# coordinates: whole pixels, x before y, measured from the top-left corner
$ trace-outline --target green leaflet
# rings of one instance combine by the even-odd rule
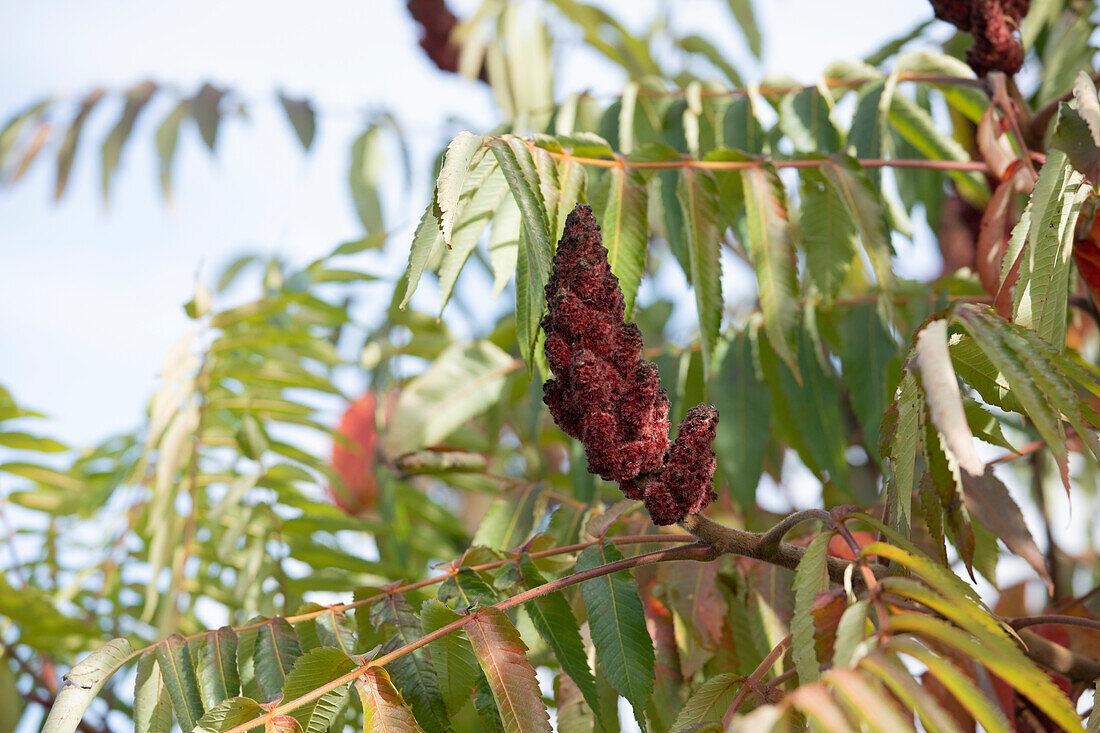
[[[181,729],[190,730],[194,728],[204,711],[193,665],[186,640],[180,634],[173,634],[156,648],[157,659],[176,717]]]
[[[845,610],[838,624],[834,646],[833,665],[846,666],[851,665],[857,647],[866,637],[866,625],[867,612],[870,601],[866,598],[851,604]]]
[[[198,722],[193,733],[222,733],[236,726],[247,723],[261,715],[264,711],[256,701],[245,697],[236,697],[225,700],[213,709],[207,712]],[[151,733],[156,733],[167,729],[156,728]]]
[[[500,711],[494,698],[490,684],[484,672],[479,670],[473,697],[473,703],[480,722],[486,733],[506,733]]]
[[[276,616],[258,629],[253,655],[255,677],[263,701],[269,701],[282,691],[285,681],[301,651],[298,639],[292,627],[284,618]]]
[[[146,81],[127,91],[125,104],[121,116],[104,141],[101,148],[102,174],[102,191],[105,203],[109,197],[110,180],[120,161],[122,149],[129,137],[137,118],[152,97],[157,88],[155,83]]]
[[[205,710],[212,709],[225,699],[236,696],[240,693],[240,683],[237,668],[237,650],[238,642],[236,632],[227,626],[218,629],[202,638],[197,656],[196,669]]]
[[[74,666],[66,676],[66,682],[59,692],[42,729],[42,733],[74,733],[89,705],[110,678],[131,655],[131,645],[123,638],[114,639],[90,654]],[[201,716],[201,702],[198,711]]]
[[[995,379],[1004,384],[1014,402],[1012,409],[1028,416],[1042,437],[1050,447],[1068,489],[1068,450],[1065,444],[1065,434],[1060,415],[1060,407],[1073,411],[1075,399],[1066,400],[1064,389],[1054,389],[1048,396],[1042,388],[1044,381],[1059,379],[1057,370],[1050,367],[1049,362],[1036,364],[1037,350],[1029,354],[1020,350],[1021,340],[1009,345],[1004,338],[1011,329],[989,311],[975,308],[958,308],[955,313],[955,321],[963,327],[985,357],[985,363],[970,361],[988,369],[984,374],[973,369],[957,371],[992,404],[1000,404],[986,397],[984,378]],[[957,364],[961,354],[952,349],[952,360]],[[983,377],[983,381],[971,380],[973,374]]]
[[[573,680],[591,709],[598,715],[600,711],[595,678],[591,672],[577,621],[569,604],[562,592],[556,591],[527,602],[524,607],[537,631],[554,653],[562,668]],[[529,589],[544,585],[547,581],[540,573],[528,554],[524,553],[520,562],[519,569],[524,587]]]
[[[886,517],[893,528],[907,536],[911,525],[912,497],[915,478],[915,468],[921,431],[920,426],[924,408],[923,397],[919,391],[916,378],[911,371],[906,370],[897,389],[894,402],[882,422],[879,448],[885,458],[889,459],[889,474],[885,483]]]
[[[309,99],[295,100],[280,92],[277,96],[285,114],[304,150],[309,150],[314,138],[316,127],[316,114]]]
[[[768,387],[761,377],[754,359],[752,337],[748,331],[739,331],[725,350],[725,354],[711,385],[710,396],[721,415],[716,438],[716,450],[723,458],[718,467],[720,474],[729,485],[734,499],[741,508],[747,511],[754,506],[756,490],[763,468],[764,456],[771,432],[771,402]]]
[[[469,420],[483,412],[500,399],[505,386],[507,374],[513,370],[513,358],[489,341],[478,341],[471,343],[456,343],[444,350],[428,370],[408,383],[400,394],[393,415],[381,442],[384,454],[394,458],[439,443]]]
[[[594,212],[601,228],[603,245],[607,250],[609,262],[613,273],[618,279],[625,301],[625,317],[629,320],[632,316],[635,300],[641,280],[644,274],[648,237],[648,229],[646,217],[648,198],[645,180],[639,171],[622,167],[615,167],[608,170],[606,203]]]
[[[929,112],[912,100],[901,94],[893,94],[890,103],[890,120],[893,127],[899,134],[928,159],[941,160],[968,161],[969,156],[964,148],[956,141],[937,129]],[[953,178],[963,196],[976,203],[983,203],[989,199],[989,189],[978,175],[972,172],[952,171],[948,174]]]
[[[509,494],[495,500],[479,527],[471,544],[503,550],[510,550],[519,546],[526,540],[544,512],[546,502],[540,483],[516,489]]]
[[[896,65],[896,71],[927,74],[964,79],[975,79],[974,72],[967,64],[960,59],[943,53],[925,50],[904,52],[899,55]],[[928,84],[939,91],[950,106],[959,111],[974,123],[979,122],[984,111],[989,105],[988,96],[982,91],[971,86],[950,83]]]
[[[873,460],[880,460],[877,446],[882,418],[892,395],[890,391],[900,378],[900,359],[899,346],[872,304],[860,304],[840,313],[840,320],[836,327],[838,342],[835,352],[841,361],[842,375],[852,407],[863,429],[863,443]]]
[[[374,123],[352,145],[348,182],[353,202],[360,220],[368,234],[378,234],[385,231],[379,189],[386,161],[381,136],[381,128]]]
[[[1064,349],[1066,326],[1066,303],[1070,282],[1074,229],[1088,187],[1080,187],[1085,178],[1071,167],[1062,151],[1051,151],[1041,170],[1030,199],[1031,217],[1020,261],[1019,276],[1014,294],[1013,321],[1036,331],[1058,350]]]
[[[742,169],[748,237],[745,245],[757,277],[760,303],[766,330],[775,350],[797,376],[799,369],[796,351],[799,307],[797,301],[796,261],[788,221],[783,187],[774,168],[768,164]]]
[[[780,130],[791,139],[796,151],[803,152],[834,153],[840,149],[840,135],[829,118],[830,106],[818,89],[804,89],[797,92],[784,95],[778,106]]]
[[[746,39],[749,49],[756,58],[761,58],[762,49],[761,34],[757,24],[751,0],[727,0],[728,5]]]
[[[540,178],[531,152],[524,141],[518,138],[507,136],[490,140],[489,145],[497,159],[519,208],[524,231],[519,254],[520,266],[523,270],[522,285],[517,281],[517,334],[525,361],[531,366],[539,325],[545,306],[544,288],[549,276],[553,248],[552,235],[546,208],[540,185]]]
[[[517,268],[521,223],[520,212],[513,197],[505,196],[492,218],[492,226],[488,246],[489,261],[493,274],[493,298],[499,296]]]
[[[292,671],[287,675],[283,691],[283,702],[292,701],[354,670],[358,665],[341,650],[329,647],[318,647],[297,658]],[[297,708],[289,713],[300,723],[303,733],[326,733],[345,703],[349,685],[345,684]]]
[[[205,82],[190,102],[192,115],[198,125],[201,138],[210,151],[214,151],[222,114],[220,108],[221,99],[227,94],[225,89],[218,88]]]
[[[463,130],[449,143],[436,184],[437,200],[441,214],[440,221],[444,242],[451,247],[453,235],[462,206],[460,200],[461,195],[473,193],[479,187],[477,170],[480,162],[485,157],[484,138]]]
[[[387,665],[388,672],[415,714],[417,721],[429,731],[441,731],[447,728],[447,715],[430,653],[424,649],[419,649],[394,660]],[[421,622],[403,595],[391,592],[371,606],[370,620],[378,632],[394,634],[382,647],[379,653],[386,654],[419,638],[421,634]]]
[[[846,208],[874,270],[880,290],[885,294],[891,292],[893,285],[893,273],[890,261],[892,250],[887,222],[880,202],[879,195],[857,161],[848,157],[837,157],[822,168],[822,173],[836,191]]]
[[[835,298],[848,275],[856,255],[857,229],[836,186],[830,185],[822,171],[813,168],[801,171],[801,229],[802,247],[806,254],[806,273],[827,303]]]
[[[1077,104],[1077,113],[1085,121],[1095,146],[1100,147],[1100,102],[1095,85],[1087,72],[1080,70],[1073,86],[1074,98]]]
[[[475,612],[474,620],[465,627],[475,654],[489,684],[498,707],[505,731],[509,733],[531,733],[551,730],[549,718],[541,697],[534,670],[526,658],[526,648],[519,634],[503,612],[492,606]]]
[[[485,156],[466,180],[468,187],[457,204],[461,207],[456,213],[457,219],[452,225],[450,248],[443,252],[439,276],[441,295],[441,312],[450,299],[459,274],[469,257],[476,247],[486,226],[503,201],[508,192],[507,182],[501,174],[494,158]],[[448,240],[445,232],[444,241]]]
[[[797,347],[797,366],[801,375],[801,383],[791,370],[775,359],[777,355],[770,340],[760,348],[761,365],[771,389],[773,416],[784,438],[799,454],[805,464],[823,480],[830,480],[839,487],[847,488],[849,481],[840,409],[840,392],[831,365],[827,367],[820,361],[814,347],[814,336],[811,332],[808,314]]]
[[[580,585],[587,610],[590,629],[599,664],[613,688],[627,699],[633,707],[639,726],[645,731],[645,706],[653,690],[655,656],[652,641],[646,628],[644,612],[634,579],[625,571],[583,581]],[[621,560],[623,556],[613,544],[605,543],[586,548],[579,557],[576,568],[578,572]]]
[[[816,654],[814,638],[814,620],[812,614],[815,596],[828,588],[828,577],[826,565],[828,545],[834,533],[830,531],[817,534],[811,542],[796,569],[793,585],[794,597],[794,613],[790,625],[792,637],[791,652],[801,686],[818,679],[820,662]]]
[[[733,700],[744,679],[741,675],[730,673],[722,673],[709,678],[698,687],[684,705],[669,733],[687,733],[706,723],[721,723],[726,712]]]
[[[391,681],[386,669],[378,667],[370,667],[355,683],[361,701],[364,714],[364,733],[389,733],[393,731],[423,731]]]
[[[405,308],[416,289],[423,273],[432,263],[439,260],[446,248],[440,228],[440,215],[435,192],[423,214],[417,229],[410,249],[408,265],[406,272],[406,284],[400,307]]]
[[[478,662],[464,630],[457,630],[429,643],[432,662],[440,682],[440,691],[449,714],[453,717],[457,715],[471,695],[479,674]],[[421,609],[421,620],[423,631],[426,635],[461,618],[460,614],[435,599],[427,599]]]
[[[256,641],[259,635],[260,627],[245,630],[238,633],[237,666],[239,673],[242,695],[258,700],[261,696],[256,678],[254,656]],[[269,620],[261,616],[250,618],[247,625],[266,623]]]
[[[182,122],[190,113],[190,100],[181,100],[173,110],[165,118],[158,127],[155,135],[159,165],[159,174],[162,192],[166,200],[171,201],[171,183],[172,167],[178,140],[179,129]]]
[[[848,149],[854,149],[856,155],[861,158],[875,158],[882,157],[888,135],[889,99],[896,85],[896,79],[892,84],[890,79],[877,79],[868,83],[861,88],[858,95],[851,125],[848,135]]]
[[[302,651],[306,652],[318,647],[332,647],[340,650],[349,656],[355,653],[357,647],[352,623],[343,611],[338,611],[331,607],[325,607],[315,604],[303,604],[297,611],[298,615],[318,611],[324,611],[321,615],[298,622],[293,626],[299,638]]]
[[[708,171],[685,165],[680,171],[677,195],[682,212],[683,238],[689,268],[685,273],[694,291],[699,320],[704,372],[709,373],[711,358],[716,345],[723,315],[723,302],[721,286],[720,243],[721,233],[718,226],[718,194],[715,179]]]
[[[171,702],[156,657],[156,650],[146,650],[139,658],[136,670],[133,716],[136,733],[158,733],[169,730],[172,726],[172,711]]]
[[[52,100],[45,99],[37,102],[17,113],[7,121],[0,131],[0,171],[3,171],[5,162],[21,132],[28,122],[39,119],[42,113],[51,104]]]
[[[90,113],[106,93],[104,89],[95,89],[83,99],[79,108],[65,135],[57,155],[57,167],[54,198],[58,201],[65,191],[74,160],[83,127]]]

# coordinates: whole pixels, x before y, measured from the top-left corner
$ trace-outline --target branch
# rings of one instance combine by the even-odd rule
[[[756,168],[768,163],[776,168],[817,168],[836,165],[836,161],[828,158],[770,160],[764,156],[742,161],[716,161],[700,160],[684,157],[677,160],[653,161],[631,161],[621,154],[616,153],[614,159],[579,157],[567,152],[558,152],[541,148],[552,157],[559,160],[569,160],[585,166],[644,170],[653,169],[681,169],[686,168],[710,170],[736,170]],[[918,159],[856,159],[863,168],[896,168],[989,173],[991,168],[983,161],[961,161]],[[526,143],[532,150],[538,146],[529,139]]]
[[[688,515],[679,525],[714,549],[717,554],[733,554],[794,570],[805,553],[805,549],[788,543],[778,542],[773,533],[782,528],[784,534],[793,524],[786,526],[792,517],[798,517],[797,522],[811,517],[796,513],[782,520],[776,527],[763,535],[727,527],[699,514]],[[844,585],[847,569],[855,564],[829,555],[827,559],[827,568],[830,579],[839,585]],[[860,577],[853,574],[851,581],[854,589],[862,589],[865,585]],[[886,568],[877,565],[871,568],[876,578],[885,574]]]
[[[1100,621],[1092,619],[1068,615],[1043,615],[1019,617],[1006,620],[1012,627],[1017,630],[1036,625],[1063,625],[1078,626],[1100,631]]]
[[[1039,664],[1074,681],[1090,683],[1100,677],[1100,662],[1083,657],[1056,643],[1046,639],[1027,629],[1021,629],[1018,633],[1026,645],[1025,652],[1028,657]]]
[[[707,561],[716,558],[714,548],[697,543],[682,547],[665,549],[625,559],[573,574],[528,590],[490,606],[502,611],[520,604],[587,580],[620,571],[661,562],[690,560]],[[229,729],[226,733],[244,733],[278,716],[286,714],[358,678],[370,667],[380,667],[433,641],[464,627],[478,617],[480,613],[476,611],[411,642],[389,653],[371,660],[352,671],[295,699],[278,706],[257,718]]]

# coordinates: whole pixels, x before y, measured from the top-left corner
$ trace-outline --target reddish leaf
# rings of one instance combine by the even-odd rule
[[[548,714],[542,701],[534,670],[526,656],[527,649],[518,632],[502,611],[492,606],[476,612],[473,622],[465,627],[476,656],[488,680],[506,731],[524,733],[531,731],[551,731]]]
[[[716,563],[685,562],[675,564],[670,570],[666,582],[669,601],[693,637],[694,643],[690,643],[682,660],[684,676],[691,677],[712,657],[722,641],[723,623],[729,608],[716,586],[718,567]]]
[[[1094,303],[1100,303],[1100,247],[1097,243],[1100,239],[1100,217],[1097,217],[1092,226],[1088,238],[1074,243],[1074,257],[1080,274],[1087,286]]]
[[[817,653],[818,659],[832,660],[837,629],[844,612],[848,607],[845,590],[840,589],[831,589],[816,595],[811,612],[814,624],[815,649]]]
[[[329,485],[328,492],[334,502],[348,514],[356,515],[374,508],[378,497],[375,459],[378,442],[378,433],[375,419],[377,400],[375,392],[370,391],[348,406],[341,419],[338,430],[339,436],[334,442],[332,452],[332,466],[344,486]]]
[[[394,733],[422,730],[384,669],[377,667],[369,667],[366,671],[355,683],[364,711],[364,724],[363,729],[365,733]]]
[[[838,558],[851,561],[855,559],[848,543],[841,535],[835,535],[829,540],[828,554]],[[856,531],[851,533],[858,547],[863,547],[874,542],[878,541],[875,533],[866,531]]]

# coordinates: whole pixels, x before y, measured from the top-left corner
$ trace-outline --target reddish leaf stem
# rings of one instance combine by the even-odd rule
[[[705,561],[713,559],[716,555],[714,548],[701,544],[693,544],[685,547],[669,548],[625,559],[576,573],[523,592],[490,606],[499,610],[504,610],[586,580],[633,568],[660,562],[690,560]],[[295,699],[282,704],[253,720],[230,729],[227,733],[242,733],[258,726],[277,716],[286,714],[354,680],[365,672],[368,668],[382,666],[431,642],[463,627],[479,615],[476,611],[382,656],[376,658],[348,673]]]

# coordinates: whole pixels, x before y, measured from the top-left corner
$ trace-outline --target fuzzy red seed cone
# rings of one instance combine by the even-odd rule
[[[329,485],[328,492],[334,503],[350,515],[356,515],[372,510],[378,499],[378,486],[375,461],[378,438],[376,419],[377,399],[374,391],[369,391],[348,406],[340,421],[337,433],[345,439],[334,439],[332,454],[332,466],[343,485]]]
[[[578,204],[567,219],[546,287],[547,313],[541,324],[546,334],[545,353],[554,378],[544,383],[544,400],[559,428],[584,445],[589,472],[618,483],[627,498],[643,500],[654,524],[669,525],[699,511],[717,498],[712,484],[716,461],[712,448],[718,416],[714,406],[700,405],[691,409],[681,424],[675,444],[669,449],[669,403],[655,364],[642,359],[642,339],[636,325],[624,322],[624,302],[617,278],[612,274],[598,225],[589,206]]]
[[[590,472],[607,480],[623,482],[660,468],[668,445],[668,399],[660,384],[656,366],[641,358],[642,340],[636,325],[624,322],[624,302],[617,278],[612,274],[597,224],[589,206],[578,204],[568,217],[553,262],[553,270],[546,286],[547,313],[541,324],[547,336],[545,351],[554,378],[544,384],[544,400],[557,424],[568,435],[583,442]]]

